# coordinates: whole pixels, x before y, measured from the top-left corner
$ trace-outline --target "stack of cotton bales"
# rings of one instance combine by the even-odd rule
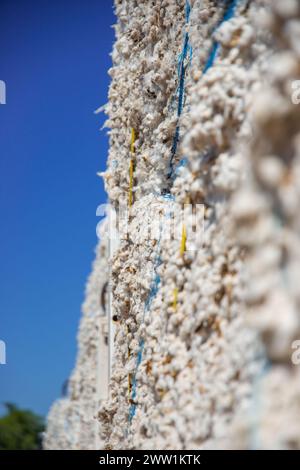
[[[180,1],[142,2],[121,1],[115,3],[118,17],[117,38],[113,53],[112,81],[107,109],[111,143],[107,170],[104,176],[110,200],[118,212],[127,200],[130,189],[130,137],[132,128],[136,136],[134,144],[133,200],[126,234],[120,234],[121,242],[113,260],[112,270],[113,308],[118,319],[116,328],[114,364],[110,400],[102,405],[99,415],[103,437],[108,448],[193,448],[217,446],[226,434],[235,414],[246,405],[251,395],[253,378],[260,370],[260,347],[255,335],[246,325],[242,282],[243,256],[235,236],[231,234],[232,216],[229,210],[231,198],[239,186],[241,174],[246,166],[237,143],[251,139],[251,127],[248,121],[249,94],[259,80],[259,62],[266,49],[251,27],[250,15],[259,7],[243,2]],[[186,251],[181,252],[182,238],[164,238],[169,211],[187,203],[203,206],[204,236],[195,240],[193,246],[189,247],[192,231],[192,216],[186,220]],[[158,205],[156,213],[163,212],[162,231],[156,239],[140,240],[137,234],[145,225],[154,205]]]
[[[115,0],[117,23],[107,111],[110,143],[107,169],[103,175],[109,199],[116,216],[119,241],[113,253],[106,248],[112,241],[103,237],[92,277],[92,306],[86,309],[79,339],[79,354],[69,398],[55,404],[50,416],[46,439],[47,448],[164,449],[244,448],[300,448],[300,402],[299,369],[291,360],[293,342],[300,338],[300,300],[297,282],[300,276],[299,205],[300,194],[299,137],[300,107],[292,102],[292,82],[300,77],[300,8],[297,1],[235,0],[169,0],[149,1]],[[108,400],[99,397],[101,378],[99,352],[99,295],[109,276],[110,298],[104,310],[110,312],[112,365]],[[185,206],[189,209],[183,221],[178,215]],[[72,421],[67,431],[63,429],[70,416]],[[95,317],[88,318],[88,311],[98,312]],[[198,207],[200,218],[194,217]]]
[[[107,314],[103,299],[108,278],[108,267],[107,260],[108,256],[107,245],[103,242],[97,246],[93,269],[86,287],[86,297],[83,307],[83,314],[80,325],[78,337],[78,351],[76,365],[68,383],[68,395],[56,401],[49,412],[46,432],[44,438],[44,449],[96,449],[102,446],[99,435],[99,424],[95,419],[101,400],[107,396],[108,361],[108,345]]]

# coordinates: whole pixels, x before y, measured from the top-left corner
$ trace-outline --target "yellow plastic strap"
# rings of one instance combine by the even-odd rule
[[[131,130],[131,138],[130,151],[133,156],[135,152],[135,131],[133,127]]]
[[[128,374],[128,395],[130,399],[131,391],[131,376],[132,375]]]
[[[178,292],[178,288],[174,288],[173,291],[173,308],[175,312],[177,308],[177,306]]]
[[[134,165],[135,145],[135,131],[133,127],[131,130],[131,141],[130,146],[131,158],[129,168],[129,194],[128,199],[129,207],[131,207],[133,202],[133,181]]]
[[[184,224],[183,223],[182,230],[182,235],[180,249],[180,255],[183,256],[183,255],[186,250],[186,238],[187,240],[186,228]]]

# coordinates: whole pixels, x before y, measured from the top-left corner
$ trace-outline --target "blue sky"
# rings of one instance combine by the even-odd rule
[[[94,110],[107,101],[109,79],[107,72],[111,64],[110,54],[114,38],[112,0],[0,0],[0,79],[7,83],[7,105],[0,105],[0,208],[1,219],[0,240],[0,339],[7,343],[7,365],[0,365],[0,402],[11,401],[45,415],[51,404],[60,394],[62,385],[73,369],[76,353],[76,337],[85,284],[92,263],[96,241],[96,206],[106,201],[103,185],[96,172],[105,168],[108,146],[106,131],[99,131],[106,117],[93,114]]]

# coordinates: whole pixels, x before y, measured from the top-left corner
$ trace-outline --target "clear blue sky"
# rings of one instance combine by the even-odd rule
[[[0,0],[0,79],[5,81],[7,86],[7,105],[0,105],[0,211],[1,219],[0,242],[0,337],[7,344],[7,366],[0,365],[0,402],[11,401],[45,415],[51,404],[61,393],[61,386],[73,368],[76,354],[76,337],[86,279],[90,271],[97,239],[95,229],[98,221],[95,214],[97,205],[106,201],[103,185],[96,172],[105,168],[108,146],[106,131],[99,131],[106,117],[93,114],[94,110],[107,101],[109,79],[107,72],[111,64],[110,54],[115,32],[110,26],[115,23],[111,0]]]

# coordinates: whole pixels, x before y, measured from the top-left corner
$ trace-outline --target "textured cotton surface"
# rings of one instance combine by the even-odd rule
[[[299,207],[300,197],[300,108],[291,101],[291,82],[300,76],[300,12],[297,0],[250,1],[170,0],[151,1],[115,0],[117,23],[108,103],[105,108],[110,136],[110,147],[106,171],[103,175],[109,200],[118,217],[129,201],[128,224],[119,223],[119,242],[113,254],[108,249],[109,242],[103,235],[88,286],[80,332],[77,364],[71,379],[69,397],[55,403],[50,413],[45,440],[45,448],[160,449],[262,448],[300,448],[299,368],[291,363],[292,342],[300,336],[300,295],[297,287],[300,276]],[[101,384],[100,355],[105,354],[101,326],[109,309],[114,320],[113,359],[108,399],[100,399]],[[177,208],[186,204],[201,205],[203,212],[203,238],[192,240],[194,218],[190,214],[185,221],[186,241],[179,226],[177,237],[164,236]],[[152,237],[145,236],[143,229],[154,220],[153,214],[160,214],[158,228]],[[103,287],[109,280],[109,292],[103,309],[100,300]]]

